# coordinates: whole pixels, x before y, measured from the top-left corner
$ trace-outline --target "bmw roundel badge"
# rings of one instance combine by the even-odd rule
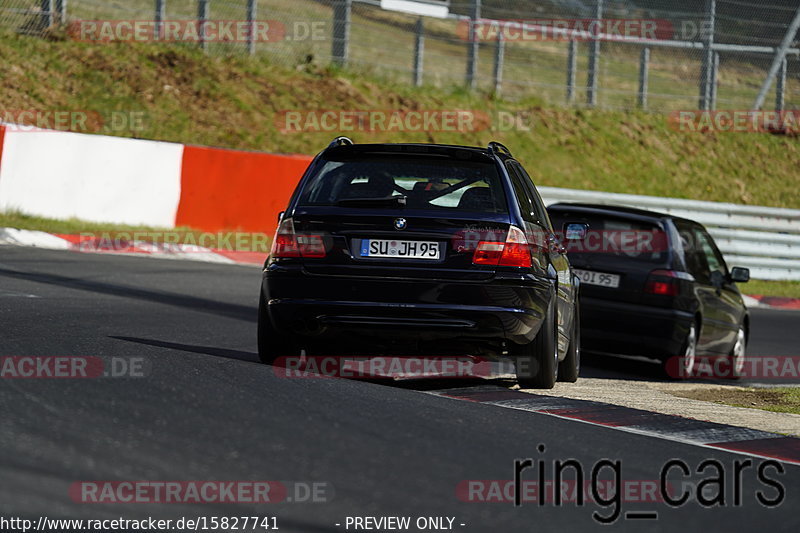
[[[398,218],[394,220],[394,227],[398,230],[402,230],[406,229],[407,225],[407,220],[404,218]]]

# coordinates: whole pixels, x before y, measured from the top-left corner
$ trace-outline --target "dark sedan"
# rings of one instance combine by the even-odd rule
[[[604,205],[554,204],[548,208],[553,223],[564,231],[570,261],[581,281],[582,344],[587,351],[657,358],[665,363],[665,370],[673,377],[687,377],[695,373],[700,358],[722,363],[722,375],[734,378],[741,375],[745,361],[745,348],[749,332],[748,312],[736,283],[749,281],[749,271],[744,268],[729,268],[711,236],[701,224],[682,218],[640,209]]]

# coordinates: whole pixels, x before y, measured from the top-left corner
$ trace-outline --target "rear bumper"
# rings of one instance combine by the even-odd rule
[[[680,354],[690,325],[695,318],[689,312],[622,302],[618,302],[582,297],[580,301],[581,317],[581,339],[582,347],[586,352],[590,351],[650,357],[663,360]]]
[[[357,277],[312,275],[299,269],[273,266],[263,276],[262,290],[269,316],[277,330],[300,337],[310,345],[331,352],[344,351],[351,353],[363,350],[370,353],[410,353],[435,350],[437,354],[466,353],[475,355],[503,353],[517,345],[530,343],[538,332],[549,303],[555,296],[555,288],[550,280],[516,274],[485,281],[451,281],[428,279],[391,279],[365,276]]]

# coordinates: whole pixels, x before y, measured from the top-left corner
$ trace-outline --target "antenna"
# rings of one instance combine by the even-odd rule
[[[508,157],[513,157],[509,149],[504,145],[498,142],[493,141],[488,144],[488,150],[490,154],[501,153],[505,153]]]
[[[345,136],[338,136],[329,144],[328,148],[332,148],[334,147],[348,145],[352,145],[355,143],[351,139]]]

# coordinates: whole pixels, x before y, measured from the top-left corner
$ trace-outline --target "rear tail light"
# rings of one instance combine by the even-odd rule
[[[527,241],[524,233],[517,227],[511,225],[505,242],[483,241],[479,242],[473,256],[473,264],[480,265],[501,266],[505,266],[529,268],[532,266],[531,259],[531,248]]]
[[[651,294],[662,296],[677,296],[679,293],[680,285],[679,281],[684,278],[684,273],[670,270],[653,270],[649,275],[645,287],[645,292]]]
[[[292,219],[286,219],[280,225],[276,233],[272,246],[270,256],[274,258],[324,258],[326,255],[326,250],[323,235],[317,234],[297,234],[294,229],[294,225]]]
[[[492,265],[497,266],[505,248],[505,243],[486,241],[481,241],[478,245],[473,256],[473,264],[480,265]]]

